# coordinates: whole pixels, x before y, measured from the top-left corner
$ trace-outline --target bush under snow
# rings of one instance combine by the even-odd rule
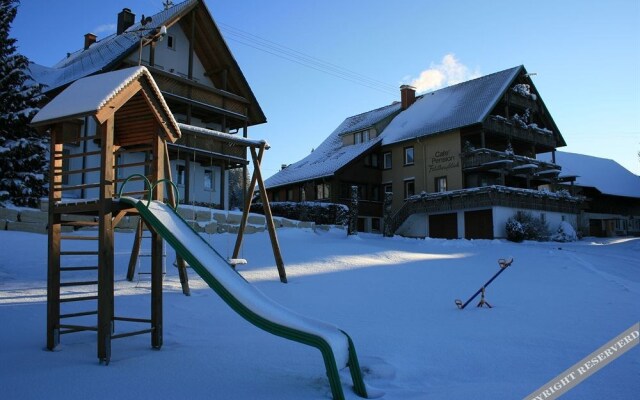
[[[565,221],[562,221],[557,231],[551,238],[553,241],[562,242],[572,242],[578,240],[578,236],[575,230],[572,225]]]

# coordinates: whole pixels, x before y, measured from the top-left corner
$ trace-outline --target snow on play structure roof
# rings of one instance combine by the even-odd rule
[[[580,154],[558,151],[556,154],[556,163],[562,167],[562,173],[559,177],[566,176],[577,176],[575,185],[586,187],[593,187],[603,194],[628,197],[640,198],[640,178],[613,160],[604,158]],[[539,154],[537,158],[546,161],[551,161],[551,153]]]
[[[252,139],[246,138],[239,136],[213,130],[201,127],[199,127],[182,123],[178,123],[179,128],[183,131],[189,131],[203,135],[209,136],[218,139],[228,142],[242,145],[252,147],[260,147],[264,144],[266,149],[270,148],[269,144],[265,140],[257,139]]]
[[[498,72],[431,92],[427,93],[416,99],[415,103],[398,115],[387,127],[383,133],[382,145],[386,145],[437,133],[443,132],[482,122],[495,106],[500,98],[523,68],[521,65],[513,68]]]
[[[91,76],[77,80],[63,91],[37,113],[32,120],[32,124],[40,125],[62,119],[84,116],[95,113],[133,81],[144,76],[161,104],[170,122],[178,133],[179,129],[173,116],[153,78],[145,66],[128,68]]]
[[[362,130],[370,127],[400,110],[400,103],[393,104],[374,110],[347,118],[309,155],[303,159],[285,168],[269,178],[265,182],[266,187],[274,187],[333,175],[338,170],[346,165],[354,159],[380,142],[380,137],[358,144],[343,146],[342,135]]]
[[[49,91],[67,84],[83,77],[97,73],[108,68],[139,46],[140,38],[148,34],[158,26],[165,25],[172,18],[198,0],[188,0],[152,16],[152,24],[147,28],[142,26],[140,22],[136,23],[119,35],[113,34],[93,44],[87,50],[83,49],[71,54],[52,67],[47,67],[35,64],[30,64],[31,73],[35,81],[47,85],[45,90]]]

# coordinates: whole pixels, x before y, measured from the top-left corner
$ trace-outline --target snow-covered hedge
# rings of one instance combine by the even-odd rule
[[[329,203],[306,202],[302,203],[294,202],[271,202],[270,204],[273,215],[301,221],[311,221],[323,225],[344,225],[348,222],[349,216],[349,210],[347,206],[341,204]],[[251,206],[251,212],[255,213],[264,214],[262,203],[256,203]]]
[[[559,242],[570,242],[578,240],[578,236],[575,230],[572,225],[565,221],[562,221],[556,233],[551,236],[551,240]]]
[[[549,239],[549,230],[546,221],[535,217],[531,213],[525,212],[518,212],[515,216],[509,219],[506,224],[507,238],[509,241],[520,242],[523,240],[532,240],[543,241]]]

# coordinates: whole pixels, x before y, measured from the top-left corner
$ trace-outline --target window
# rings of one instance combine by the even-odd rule
[[[446,176],[444,177],[439,177],[435,178],[435,191],[438,192],[446,192],[447,190],[447,178]]]
[[[413,146],[409,147],[404,148],[404,165],[413,165],[414,163],[414,150]]]
[[[414,195],[415,195],[415,182],[413,179],[409,180],[404,181],[404,195],[405,199]]]
[[[378,218],[372,218],[371,223],[371,231],[374,232],[379,232],[381,231],[380,226],[381,226],[380,219]]]
[[[369,130],[365,130],[360,132],[356,132],[354,135],[354,143],[356,144],[363,143],[369,141],[370,137],[370,133]]]
[[[204,189],[210,191],[214,190],[214,186],[215,180],[214,175],[212,170],[204,170]]]
[[[392,153],[390,152],[387,152],[383,153],[383,168],[386,169],[391,169],[392,167]]]
[[[294,189],[292,188],[288,188],[286,192],[286,201],[293,201],[294,199]]]
[[[384,193],[391,193],[393,192],[392,188],[392,184],[390,183],[383,185]]]
[[[317,184],[316,187],[316,198],[317,200],[328,199],[330,198],[330,185],[325,183],[321,183],[323,184]]]
[[[181,186],[185,185],[185,166],[183,165],[177,165],[177,185]]]
[[[175,40],[174,36],[170,35],[168,35],[167,38],[167,48],[174,50],[175,50]]]
[[[357,185],[358,189],[358,199],[362,200],[366,199],[366,185]]]
[[[370,156],[371,166],[377,168],[378,166],[378,154],[371,154]]]
[[[380,199],[380,187],[377,185],[373,185],[371,189],[371,200],[375,201],[379,201]]]

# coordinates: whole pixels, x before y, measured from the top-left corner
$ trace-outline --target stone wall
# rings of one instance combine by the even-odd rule
[[[183,218],[198,232],[210,234],[223,233],[238,233],[241,220],[241,213],[233,211],[211,210],[201,207],[179,206],[177,212]],[[44,201],[40,210],[34,209],[16,209],[0,208],[0,230],[6,230],[30,232],[47,234],[48,216],[46,203]],[[277,228],[300,228],[328,230],[329,226],[317,226],[312,222],[303,222],[274,216],[274,223]],[[266,220],[264,215],[250,213],[245,233],[248,234],[266,231]],[[128,216],[121,219],[115,231],[134,231],[138,223],[138,216]],[[61,220],[66,221],[71,220],[91,223],[97,221],[97,217],[89,216],[67,216],[63,215]],[[97,229],[97,226],[75,226],[63,226],[63,232],[73,231],[75,229]]]

